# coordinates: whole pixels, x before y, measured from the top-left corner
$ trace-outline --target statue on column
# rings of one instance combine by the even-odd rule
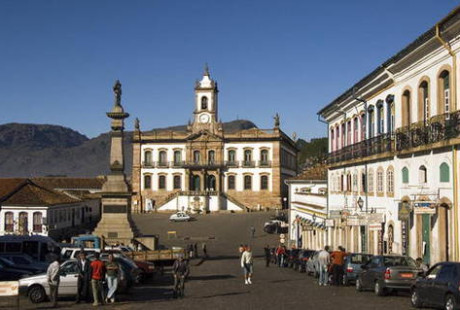
[[[121,86],[122,86],[119,80],[116,80],[116,81],[113,87],[113,91],[115,96],[115,105],[121,105],[121,100],[122,90]]]
[[[275,128],[279,128],[280,126],[280,117],[278,113],[276,113],[276,115],[274,117],[274,126]]]

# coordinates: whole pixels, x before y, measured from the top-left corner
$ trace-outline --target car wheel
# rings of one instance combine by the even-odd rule
[[[414,308],[420,308],[422,307],[422,303],[421,303],[419,295],[416,289],[414,288],[411,294],[411,303]]]
[[[457,308],[456,302],[454,296],[450,294],[446,296],[445,304],[444,309],[447,310],[453,310]]]
[[[355,284],[356,291],[361,292],[363,291],[363,289],[361,281],[358,277],[356,280],[356,286]]]
[[[30,287],[28,295],[31,302],[34,303],[39,303],[44,301],[46,297],[46,295],[45,291],[42,286],[38,285],[37,285]]]
[[[385,296],[386,292],[384,287],[382,287],[382,285],[378,282],[380,281],[376,281],[374,287],[374,291],[377,296]]]

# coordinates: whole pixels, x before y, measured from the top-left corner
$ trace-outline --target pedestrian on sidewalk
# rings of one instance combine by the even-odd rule
[[[112,303],[116,302],[115,301],[115,293],[117,289],[118,285],[118,275],[119,267],[118,263],[114,260],[114,256],[111,252],[108,257],[108,261],[106,265],[106,276],[108,288],[107,296],[105,300],[107,304],[109,301]]]
[[[284,267],[285,262],[286,248],[284,246],[280,245],[279,245],[276,251],[277,258],[279,267]]]
[[[197,257],[199,257],[198,252],[198,247],[196,241],[193,246],[194,248],[194,253],[195,257],[199,258]]]
[[[100,255],[97,251],[94,255],[95,259],[91,264],[92,275],[91,276],[91,281],[94,303],[93,301],[93,306],[97,306],[101,305],[101,304],[104,299],[102,295],[103,294],[102,285],[102,280],[104,279],[105,275],[105,265],[100,259]]]
[[[264,249],[265,259],[266,263],[266,267],[269,267],[271,256],[271,250],[269,245],[265,245],[267,246]]]
[[[323,250],[320,251],[318,255],[319,269],[319,286],[327,286],[328,281],[329,277],[328,273],[328,269],[330,262],[329,246],[325,246]]]
[[[204,257],[206,258],[208,257],[207,252],[207,250],[206,243],[203,243],[202,245],[202,249]]]
[[[251,232],[251,237],[254,238],[255,236],[255,234],[256,230],[254,226],[251,226],[250,230]]]
[[[52,303],[52,308],[57,308],[58,289],[60,281],[59,268],[60,268],[59,259],[58,255],[54,255],[52,259],[52,263],[49,266],[47,270],[47,279],[50,290],[50,300]]]
[[[80,303],[83,299],[86,303],[90,303],[90,287],[91,275],[90,262],[86,257],[86,253],[81,249],[77,263],[78,276],[77,285],[77,292],[76,303]]]
[[[244,251],[241,257],[241,266],[244,270],[244,275],[245,281],[245,285],[252,284],[252,280],[251,280],[253,272],[253,258],[250,246],[246,246]]]
[[[333,284],[337,286],[339,286],[341,283],[343,275],[344,260],[347,255],[344,248],[341,246],[339,246],[337,251],[334,251],[331,255],[332,262],[333,280]]]

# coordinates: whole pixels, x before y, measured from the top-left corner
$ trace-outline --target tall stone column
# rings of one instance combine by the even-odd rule
[[[124,112],[121,102],[121,83],[117,80],[113,88],[115,100],[113,108],[107,115],[111,120],[111,129],[110,136],[111,140],[110,157],[110,172],[107,176],[107,179],[102,188],[101,198],[102,210],[101,219],[93,233],[94,234],[104,238],[108,243],[121,242],[128,244],[134,236],[134,232],[130,215],[130,204],[132,194],[129,189],[124,172],[124,156],[123,147],[124,125],[124,119],[130,116]]]

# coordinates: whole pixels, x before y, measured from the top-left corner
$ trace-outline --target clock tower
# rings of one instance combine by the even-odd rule
[[[206,64],[202,79],[196,82],[195,89],[195,103],[194,118],[191,131],[196,132],[203,130],[207,130],[214,133],[218,131],[219,124],[218,123],[218,91],[217,82],[211,79],[208,66]]]

